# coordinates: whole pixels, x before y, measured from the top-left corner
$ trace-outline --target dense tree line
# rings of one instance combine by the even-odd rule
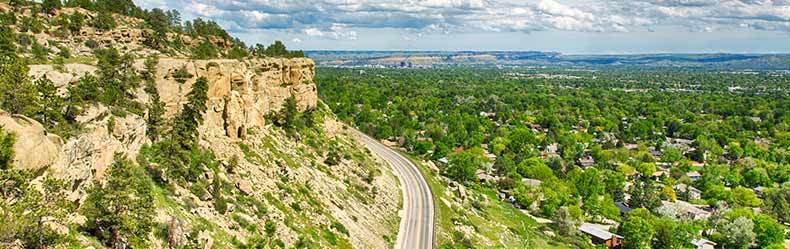
[[[768,215],[760,214],[763,224],[774,224],[787,218],[788,171],[790,167],[790,115],[787,93],[781,86],[788,83],[788,77],[769,73],[739,74],[725,72],[612,70],[598,71],[547,69],[541,71],[452,68],[448,69],[355,69],[319,68],[317,75],[320,96],[340,118],[377,138],[395,141],[415,155],[436,160],[447,158],[447,164],[438,163],[444,175],[459,182],[477,185],[476,171],[481,170],[499,177],[498,181],[486,185],[512,194],[522,207],[538,206],[536,212],[546,217],[554,217],[563,224],[573,224],[566,210],[580,208],[585,220],[595,221],[605,218],[623,221],[617,231],[626,235],[628,248],[676,248],[688,246],[691,237],[708,228],[717,232],[709,236],[717,242],[725,244],[741,241],[744,237],[717,236],[735,234],[754,239],[744,247],[775,245],[779,239],[765,237],[774,227],[742,229],[745,221],[730,217],[718,220],[723,225],[673,220],[658,212],[663,201],[685,200],[712,205],[724,215],[751,207],[762,207]],[[680,182],[702,190],[702,200],[690,200],[687,192],[679,193],[672,187]],[[614,204],[616,200],[638,210],[622,218]],[[665,163],[671,166],[668,175],[653,177],[660,168],[656,163]],[[539,186],[521,184],[524,177],[543,181]],[[761,199],[755,194],[755,186],[769,189]],[[699,180],[692,180],[685,174],[694,171],[703,175]],[[757,223],[755,214],[748,213],[749,222]],[[585,160],[592,163],[590,168],[582,167]],[[538,75],[561,75],[557,77],[542,77]]]

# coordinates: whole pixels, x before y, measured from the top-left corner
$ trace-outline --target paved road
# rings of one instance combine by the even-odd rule
[[[383,145],[377,141],[360,132],[355,130],[360,141],[364,143],[372,152],[389,162],[396,174],[400,179],[400,183],[403,194],[403,209],[401,213],[401,219],[400,228],[395,246],[396,249],[428,249],[434,247],[434,205],[432,195],[429,187],[424,178],[413,163],[395,151]]]

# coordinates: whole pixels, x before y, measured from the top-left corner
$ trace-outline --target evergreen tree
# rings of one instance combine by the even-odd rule
[[[54,13],[54,11],[62,7],[62,2],[59,0],[43,0],[41,6],[43,12],[46,13],[50,14]]]
[[[47,128],[51,128],[55,126],[60,122],[63,121],[62,111],[63,107],[63,101],[61,97],[57,95],[57,88],[50,80],[45,77],[43,77],[35,82],[35,87],[38,93],[37,106],[33,117],[40,122]]]
[[[146,73],[144,76],[146,82],[144,91],[149,95],[150,99],[148,106],[147,129],[146,133],[152,141],[157,141],[164,124],[164,120],[163,116],[165,111],[163,102],[161,102],[159,92],[155,85],[154,77],[156,68],[155,67],[158,62],[158,57],[152,56],[145,61]]]
[[[0,126],[0,170],[5,170],[11,168],[13,160],[14,154],[13,146],[15,142],[15,138],[14,134],[6,132]]]
[[[111,13],[107,12],[99,12],[99,13],[94,19],[90,26],[92,26],[100,30],[105,30],[103,31],[114,29],[117,25],[117,24]]]
[[[115,154],[114,161],[107,172],[107,182],[103,185],[97,181],[94,187],[88,191],[88,196],[80,211],[88,219],[83,228],[88,232],[95,236],[106,245],[112,248],[124,248],[128,246],[132,248],[147,248],[150,244],[148,239],[153,223],[154,209],[149,178],[145,175],[143,170],[120,154]]]
[[[22,59],[14,55],[0,55],[0,92],[5,93],[0,95],[0,108],[14,114],[29,114],[35,102],[35,88],[28,77],[29,68]]]
[[[185,148],[189,148],[197,142],[198,134],[197,128],[203,121],[203,115],[207,108],[207,101],[208,81],[205,77],[201,77],[196,80],[187,96],[188,102],[183,105],[180,115],[175,122],[172,133],[175,138],[174,140],[181,144]]]
[[[16,36],[13,30],[6,25],[0,25],[0,56],[16,56]]]

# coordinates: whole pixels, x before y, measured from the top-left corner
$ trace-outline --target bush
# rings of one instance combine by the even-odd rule
[[[177,70],[174,74],[173,77],[177,82],[182,83],[182,84],[186,82],[186,80],[191,78],[195,76],[190,73],[189,73],[185,66],[183,66]]]
[[[68,17],[69,21],[67,25],[67,29],[73,33],[75,33],[79,32],[84,24],[84,16],[78,12],[74,12],[73,14]]]
[[[72,238],[58,233],[48,222],[64,224],[67,217],[73,210],[73,204],[67,200],[65,191],[67,184],[63,181],[44,176],[41,186],[42,190],[28,183],[33,180],[31,172],[9,169],[0,171],[0,182],[4,183],[0,187],[0,191],[3,195],[4,201],[8,198],[7,202],[2,205],[1,213],[3,217],[0,221],[0,245],[8,245],[17,241],[22,243],[22,248],[64,248],[73,243]]]
[[[13,13],[15,12],[0,12],[0,25],[13,25],[17,23],[17,19],[15,14]]]
[[[34,41],[31,48],[31,52],[33,56],[34,61],[38,63],[43,63],[47,61],[48,59],[49,49],[48,49],[34,40]]]
[[[23,32],[27,32],[29,31],[33,33],[40,33],[43,31],[44,27],[42,23],[38,18],[34,17],[23,17],[19,26],[20,31]]]
[[[200,45],[193,49],[192,53],[192,57],[195,59],[203,60],[216,58],[218,55],[218,49],[211,43],[207,41],[203,41]]]
[[[276,224],[270,220],[265,221],[264,230],[265,231],[267,235],[271,236],[272,235],[276,232]]]
[[[99,47],[99,46],[98,42],[92,39],[90,39],[86,41],[85,40],[84,45],[87,47],[91,49],[95,49]]]
[[[114,29],[117,25],[116,21],[115,20],[111,14],[107,12],[99,12],[99,13],[96,17],[91,24],[91,26],[100,30],[105,30],[103,31]]]

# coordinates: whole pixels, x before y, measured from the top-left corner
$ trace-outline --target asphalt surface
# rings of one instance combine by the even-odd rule
[[[419,171],[413,163],[402,155],[364,134],[355,130],[358,138],[364,144],[374,153],[389,162],[396,174],[400,179],[400,184],[403,195],[403,208],[401,211],[401,219],[399,231],[395,246],[395,248],[402,249],[426,249],[434,247],[434,205],[431,191],[427,183]]]

